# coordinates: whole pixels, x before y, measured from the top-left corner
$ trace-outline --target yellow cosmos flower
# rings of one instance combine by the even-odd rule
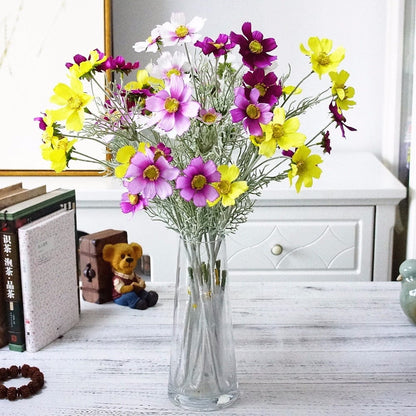
[[[311,58],[312,68],[320,77],[324,74],[336,70],[339,64],[344,58],[345,54],[345,50],[343,47],[339,47],[331,54],[332,46],[332,40],[326,39],[320,39],[317,37],[311,37],[308,41],[309,51],[301,43],[300,48],[303,53]]]
[[[293,94],[291,95],[300,94],[302,91],[302,89],[298,87],[297,88],[294,86],[284,86],[282,90],[283,94],[288,95]]]
[[[70,141],[66,138],[59,138],[54,136],[49,140],[45,141],[41,146],[41,150],[42,156],[45,160],[51,161],[51,168],[58,173],[63,171],[67,165],[67,163],[70,158],[70,153],[73,147],[77,140],[75,139]]]
[[[322,158],[318,155],[310,155],[311,151],[308,147],[304,146],[300,146],[296,151],[292,157],[291,171],[289,171],[288,176],[290,181],[290,185],[292,185],[292,181],[297,175],[298,177],[295,187],[297,192],[299,192],[303,184],[306,187],[311,187],[313,183],[313,178],[319,178],[322,171],[317,165],[323,162]]]
[[[352,87],[346,87],[345,84],[349,76],[349,72],[342,70],[338,73],[334,72],[330,72],[329,75],[333,83],[332,88],[332,94],[337,97],[336,102],[338,109],[343,110],[347,110],[356,104],[356,102],[350,99],[355,95],[355,89]]]
[[[224,207],[235,205],[235,199],[248,190],[247,181],[235,181],[237,178],[240,172],[238,167],[234,165],[226,166],[228,165],[221,165],[217,168],[221,175],[221,181],[211,184],[218,192],[220,196],[214,202],[207,201],[208,205],[212,206],[216,204],[221,200]]]
[[[90,54],[89,59],[78,64],[73,64],[69,69],[70,75],[74,77],[79,78],[88,74],[94,68],[99,65],[107,59],[106,55],[101,59],[99,59],[99,55],[97,51],[93,50]]]
[[[130,164],[131,159],[136,153],[138,151],[144,153],[147,145],[142,141],[139,146],[137,151],[133,146],[127,145],[120,148],[117,152],[116,157],[116,161],[121,164],[115,168],[115,176],[123,179]]]
[[[54,120],[66,120],[66,129],[74,131],[78,131],[82,130],[85,117],[84,109],[92,99],[93,97],[83,92],[83,86],[81,81],[73,77],[70,80],[70,86],[60,83],[53,89],[55,94],[51,97],[50,101],[55,104],[62,106],[62,108],[55,110],[51,110],[50,113]]]
[[[259,153],[267,157],[271,157],[275,152],[278,145],[282,150],[287,150],[293,147],[298,147],[304,144],[306,136],[297,132],[300,125],[299,119],[295,117],[286,120],[286,114],[283,108],[276,107],[273,112],[273,119],[268,125],[261,125],[264,133],[265,139],[259,146]]]
[[[150,76],[149,77],[149,73],[145,69],[137,71],[136,76],[137,81],[133,81],[126,84],[124,88],[128,91],[135,90],[147,89],[153,87],[156,91],[164,88],[164,81]]]

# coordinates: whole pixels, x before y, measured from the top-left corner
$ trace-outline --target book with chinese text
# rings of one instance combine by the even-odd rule
[[[25,347],[24,336],[24,325],[20,270],[20,262],[18,238],[18,229],[24,225],[45,216],[62,208],[71,209],[75,208],[75,190],[57,189],[47,193],[10,206],[0,211],[0,269],[5,280],[5,292],[4,296],[8,321],[9,349],[17,351],[24,351]]]
[[[18,230],[19,248],[21,263],[21,276],[26,348],[27,352],[36,352],[64,334],[79,321],[79,304],[77,259],[75,223],[75,209],[69,210],[62,209],[23,226]]]

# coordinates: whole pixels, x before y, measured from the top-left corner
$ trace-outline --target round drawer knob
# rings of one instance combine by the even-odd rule
[[[276,256],[281,254],[283,250],[283,248],[280,244],[276,244],[272,247],[271,251],[273,255],[277,255]]]

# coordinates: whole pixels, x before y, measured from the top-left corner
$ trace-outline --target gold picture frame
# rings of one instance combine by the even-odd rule
[[[75,170],[77,169],[68,170],[58,173],[52,170],[26,169],[0,169],[0,176],[16,176],[20,177],[35,176],[89,176],[87,177],[96,176],[102,176],[107,174],[101,170]],[[112,0],[103,0],[104,12],[104,47],[106,55],[112,55]]]

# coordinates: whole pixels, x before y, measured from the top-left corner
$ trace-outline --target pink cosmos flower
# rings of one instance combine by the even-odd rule
[[[154,152],[155,158],[156,159],[159,157],[163,157],[169,162],[170,162],[174,159],[173,158],[171,155],[171,149],[163,144],[165,143],[159,142],[161,143],[158,143],[157,147],[151,146],[150,149]]]
[[[212,159],[204,163],[204,162],[201,156],[193,159],[188,166],[183,171],[183,176],[179,176],[176,180],[176,188],[181,189],[180,193],[181,197],[187,201],[193,200],[195,206],[202,207],[206,205],[207,201],[215,201],[219,196],[218,192],[211,184],[220,181],[221,175]]]
[[[164,157],[160,157],[156,158],[154,153],[149,148],[145,148],[145,153],[138,152],[131,158],[130,163],[125,175],[125,184],[130,194],[136,195],[141,194],[147,199],[153,199],[156,195],[163,199],[171,195],[173,191],[171,186],[168,181],[176,179],[180,172],[178,168],[172,167]]]
[[[271,120],[273,116],[272,112],[270,110],[270,105],[266,103],[259,103],[259,99],[260,93],[258,89],[254,88],[249,92],[249,98],[247,98],[243,87],[237,87],[235,90],[235,104],[237,108],[231,110],[230,113],[234,123],[242,121],[245,129],[248,130],[251,135],[258,136],[262,136],[263,132],[260,124],[268,124]]]
[[[252,88],[258,89],[260,93],[259,102],[263,102],[267,103],[272,106],[277,102],[282,93],[282,87],[277,82],[277,77],[275,73],[271,72],[265,73],[264,69],[260,68],[256,68],[253,72],[248,72],[244,74],[243,79],[246,85]]]
[[[143,209],[148,205],[148,201],[140,194],[131,194],[128,192],[124,192],[126,193],[123,193],[121,198],[120,207],[123,213],[130,213],[130,212],[134,214],[137,211]]]
[[[214,108],[211,108],[207,110],[205,109],[200,109],[198,119],[202,121],[203,123],[207,125],[211,125],[220,121],[222,117],[221,113],[216,112]]]
[[[169,80],[173,74],[182,78],[190,69],[190,66],[187,60],[186,55],[176,50],[173,55],[169,52],[165,51],[158,59],[156,65],[151,69],[151,73],[154,78]]]
[[[160,26],[158,26],[152,30],[150,36],[144,41],[136,42],[133,46],[134,50],[137,52],[143,52],[143,51],[156,53],[159,49],[159,44],[161,44],[160,31]]]
[[[208,55],[212,53],[215,57],[219,57],[226,54],[230,49],[234,48],[235,44],[232,42],[228,43],[229,39],[228,35],[224,34],[220,34],[216,41],[206,36],[203,41],[197,41],[195,44],[196,47],[200,47],[205,55]]]
[[[191,88],[185,84],[183,80],[179,77],[172,74],[170,82],[166,81],[166,88],[160,91],[154,96],[147,98],[146,103],[146,110],[152,112],[153,116],[149,121],[150,126],[156,124],[166,132],[175,131],[179,136],[189,129],[190,123],[190,118],[196,116],[200,107],[199,103],[191,100]]]
[[[256,67],[263,68],[272,65],[270,64],[278,58],[276,56],[272,56],[267,53],[273,50],[277,47],[276,42],[273,38],[268,38],[264,39],[262,33],[258,31],[252,31],[250,22],[245,22],[242,26],[242,31],[245,36],[231,32],[230,35],[231,41],[239,45],[240,49],[239,51],[242,56],[242,62],[252,70]]]
[[[170,46],[182,43],[194,42],[201,36],[197,33],[201,30],[204,24],[206,19],[195,17],[186,25],[185,17],[184,13],[172,13],[171,17],[171,21],[165,23],[161,26],[159,31],[162,41],[165,46]]]

